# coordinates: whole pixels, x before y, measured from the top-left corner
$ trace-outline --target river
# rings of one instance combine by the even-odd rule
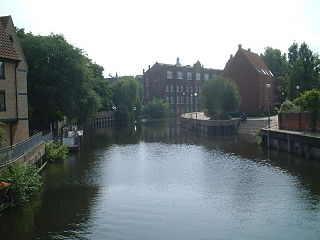
[[[113,239],[161,240],[170,239],[196,240],[227,239],[320,239],[320,161],[309,160],[285,153],[263,149],[258,145],[255,137],[238,135],[219,137],[201,137],[182,130],[173,122],[160,121],[134,126],[116,126],[85,133],[85,139],[80,153],[71,154],[66,162],[47,165],[42,174],[44,183],[41,192],[29,203],[24,206],[4,211],[0,216],[0,240],[45,239]]]

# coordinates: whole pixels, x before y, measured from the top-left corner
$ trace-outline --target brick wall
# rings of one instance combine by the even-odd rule
[[[296,131],[311,131],[311,117],[309,113],[279,113],[278,117],[279,127],[280,129]],[[320,120],[318,120],[317,124],[317,128],[320,128]]]

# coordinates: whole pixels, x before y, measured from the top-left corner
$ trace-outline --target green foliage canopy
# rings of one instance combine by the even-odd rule
[[[228,117],[227,113],[231,111],[239,110],[240,101],[240,97],[238,88],[236,84],[232,80],[224,78],[220,76],[217,76],[212,79],[208,81],[206,81],[204,85],[200,94],[201,103],[202,103],[205,109],[206,114],[210,116],[213,119],[227,119]]]
[[[122,77],[116,81],[114,88],[114,103],[116,107],[116,115],[119,120],[124,121],[133,121],[137,119],[140,115],[142,106],[142,86],[140,82],[131,76]]]
[[[317,115],[319,114],[320,110],[320,90],[316,89],[311,89],[313,90],[307,91],[301,95],[301,96],[294,100],[294,103],[300,106],[301,106],[302,110],[309,112],[310,112],[312,120],[312,130],[315,130],[316,128]]]
[[[164,100],[160,99],[154,98],[145,105],[144,109],[143,114],[150,116],[152,118],[163,118],[167,116],[168,116],[169,106]]]
[[[61,141],[56,141],[46,145],[46,158],[54,162],[63,161],[67,159],[69,150],[67,145],[62,144]]]
[[[82,50],[68,43],[62,35],[52,34],[48,36],[33,35],[32,33],[25,33],[23,29],[19,29],[18,33],[21,39],[21,43],[29,66],[28,75],[28,91],[31,128],[46,129],[50,123],[61,119],[64,115],[70,119],[82,122],[90,115],[99,110],[106,109],[112,105],[112,96],[110,84],[104,81],[102,73],[103,67],[91,61]]]

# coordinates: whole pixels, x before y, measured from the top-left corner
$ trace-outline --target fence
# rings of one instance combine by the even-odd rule
[[[19,157],[30,150],[32,148],[42,142],[48,142],[52,140],[52,134],[51,132],[45,135],[42,134],[42,132],[40,132],[23,141],[11,146],[0,149],[0,165],[6,164],[7,163]]]

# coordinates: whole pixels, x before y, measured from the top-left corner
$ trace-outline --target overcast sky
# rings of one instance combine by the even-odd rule
[[[12,15],[15,26],[37,34],[46,35],[52,33],[63,34],[68,41],[74,45],[85,50],[90,58],[105,68],[105,74],[132,75],[142,74],[142,69],[152,65],[157,61],[163,63],[175,63],[177,55],[182,65],[191,65],[198,60],[206,67],[223,69],[230,55],[236,53],[239,43],[257,53],[263,52],[265,47],[270,46],[286,52],[295,39],[299,43],[305,41],[314,52],[320,52],[320,1],[314,0],[270,0],[266,1],[252,0],[198,0],[194,1],[182,0],[92,0],[88,1],[78,0],[0,0],[0,15]]]

